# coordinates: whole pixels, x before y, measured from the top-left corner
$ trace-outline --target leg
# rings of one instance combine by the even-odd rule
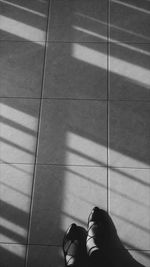
[[[88,223],[87,245],[87,251],[90,259],[91,265],[92,267],[92,261],[94,267],[104,266],[115,267],[144,267],[144,266],[136,261],[130,254],[127,249],[125,249],[117,234],[117,232],[114,224],[111,218],[106,211],[100,209],[96,207],[95,207],[89,216]]]

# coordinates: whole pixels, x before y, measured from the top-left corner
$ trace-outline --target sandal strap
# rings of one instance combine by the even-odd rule
[[[88,255],[90,255],[93,249],[95,252],[95,250],[99,250],[99,249],[96,245],[92,247],[88,250]]]

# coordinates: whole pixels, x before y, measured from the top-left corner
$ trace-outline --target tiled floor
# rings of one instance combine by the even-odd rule
[[[0,114],[0,267],[60,267],[64,266],[62,254],[62,240],[65,230],[73,221],[86,227],[88,215],[92,207],[96,205],[107,210],[111,215],[114,221],[121,239],[134,257],[146,267],[150,267],[150,118],[150,0],[29,0],[0,0]]]

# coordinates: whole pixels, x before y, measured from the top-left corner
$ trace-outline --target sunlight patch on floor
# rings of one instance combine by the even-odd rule
[[[11,107],[2,103],[0,103],[0,160],[5,162],[14,163],[28,163],[32,164],[34,162],[36,141],[36,135],[38,124],[38,119],[26,113]]]
[[[11,121],[21,125],[22,126],[33,131],[36,131],[38,122],[38,118],[37,120],[35,117],[24,112],[9,106],[3,103],[0,103],[0,117],[5,118]]]
[[[107,150],[106,146],[102,145],[99,144],[93,141],[86,138],[70,132],[68,132],[66,136],[67,143],[66,144],[67,151],[66,160],[67,165],[69,165],[73,162],[75,162],[80,165],[101,165],[101,161],[103,165],[104,164],[106,163],[106,156]]]
[[[72,27],[76,30],[87,34],[101,39],[102,41],[103,39],[106,43],[108,41],[112,43],[125,48],[133,51],[136,52],[140,53],[144,55],[150,56],[150,52],[147,51],[136,47],[125,43],[119,41],[111,38],[108,38],[108,37],[97,33],[92,31],[87,30],[83,28],[79,27],[75,25],[75,26]]]
[[[8,210],[13,210],[13,214],[10,213],[9,216],[10,221],[4,217],[0,217],[0,226],[4,228],[7,234],[8,230],[8,235],[12,233],[12,238],[4,234],[4,233],[0,235],[0,238],[4,244],[0,243],[0,246],[14,254],[20,257],[24,257],[25,253],[25,247],[19,244],[22,237],[22,241],[27,235],[27,229],[24,229],[27,225],[30,208],[31,193],[34,168],[35,155],[36,137],[38,122],[37,118],[2,103],[0,105],[0,156],[1,165],[0,163],[0,199],[2,203],[4,212],[5,210],[5,205]],[[22,216],[21,218],[22,222],[18,216]],[[18,246],[14,245],[18,242]],[[11,215],[12,217],[12,222],[11,219]],[[4,243],[8,243],[7,245]],[[13,234],[15,237],[14,239]]]
[[[45,32],[41,30],[36,28],[37,27],[30,26],[28,25],[13,19],[6,17],[2,15],[0,15],[0,29],[9,33],[17,36],[26,40],[36,43],[40,45],[45,46],[45,44],[44,42],[46,37],[46,33]]]
[[[0,125],[0,139],[3,138],[3,140],[8,141],[9,143],[9,141],[15,145],[19,146],[19,147],[27,150],[32,153],[34,153],[35,145],[35,137],[23,131],[16,129],[13,127],[1,122]]]
[[[141,67],[117,58],[110,55],[109,60],[110,66],[110,71],[116,74],[124,77],[128,79],[144,86],[147,88],[150,88],[150,72],[147,68]],[[77,59],[79,60],[103,69],[107,70],[107,55],[98,51],[92,49],[80,44],[73,44],[72,51],[72,56]]]
[[[19,235],[24,236],[22,237],[26,237],[27,233],[27,230],[18,225],[7,220],[1,217],[0,218],[0,226],[1,226],[13,232],[18,234]],[[1,232],[0,234],[0,239],[1,237]]]
[[[0,188],[0,190],[1,194],[0,199],[6,203],[11,205],[12,206],[25,212],[29,212],[30,200],[31,199],[27,196],[26,196],[20,192],[17,192],[17,190],[13,190],[13,189],[7,186],[0,183],[1,190]],[[30,184],[32,181],[33,180],[30,180]],[[30,186],[31,188],[31,183]],[[17,218],[16,219],[17,221]]]
[[[0,247],[6,250],[7,251],[8,251],[18,256],[19,257],[24,258],[25,256],[26,249],[25,246],[21,245],[17,245],[13,244],[14,242],[14,240],[9,238],[6,238],[5,236],[6,242],[8,244],[2,243],[0,243]]]

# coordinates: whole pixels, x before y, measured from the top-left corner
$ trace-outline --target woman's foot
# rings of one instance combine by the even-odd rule
[[[113,235],[116,235],[116,230],[114,225],[111,219],[108,215],[104,210],[97,208],[99,207],[94,207],[89,216],[88,221],[88,231],[86,244],[87,248],[87,251],[90,256],[93,251],[98,250],[103,251],[107,244],[108,238],[109,237]]]
[[[88,231],[86,244],[87,248],[88,255],[90,256],[95,255],[93,254],[98,255],[97,258],[101,260],[101,258],[106,266],[125,267],[145,267],[135,261],[128,251],[123,245],[117,234],[117,232],[114,224],[111,218],[107,212],[97,207],[95,207],[91,212],[89,216],[88,223]]]
[[[71,224],[66,233],[63,240],[63,249],[65,261],[65,266],[76,267],[81,266],[81,265],[85,266],[87,258],[86,247],[86,236],[87,234],[85,229],[76,225],[77,224]]]
[[[87,234],[87,238],[86,242],[87,252],[89,256],[95,251],[100,249],[100,241],[102,233],[101,228],[101,222],[98,220],[97,215],[97,207],[95,207],[91,212],[88,219]]]

